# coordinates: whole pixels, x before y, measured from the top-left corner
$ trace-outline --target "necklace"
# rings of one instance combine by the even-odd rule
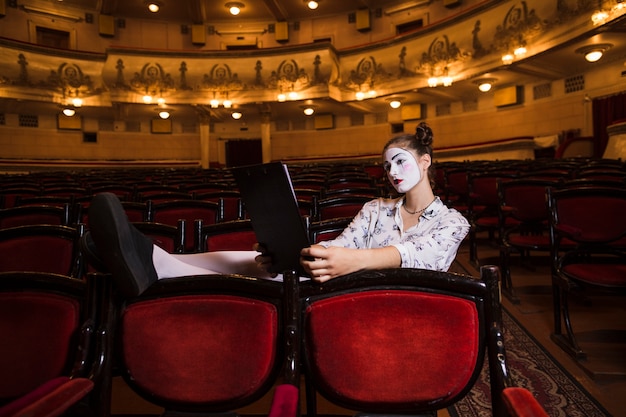
[[[417,214],[421,214],[436,200],[436,196],[435,199],[433,201],[423,208],[419,210],[413,211],[413,212],[408,210],[405,205],[406,199],[403,199],[403,203],[402,206],[407,213],[413,215]]]

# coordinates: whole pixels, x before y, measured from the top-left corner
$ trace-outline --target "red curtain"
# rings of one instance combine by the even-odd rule
[[[608,138],[607,127],[618,120],[626,119],[626,92],[615,95],[593,99],[593,105],[592,109],[593,115],[593,132],[596,139],[595,143],[594,156],[598,157],[602,156],[608,142]]]

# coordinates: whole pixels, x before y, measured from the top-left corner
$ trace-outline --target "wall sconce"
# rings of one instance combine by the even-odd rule
[[[308,8],[312,10],[318,9],[319,3],[318,1],[312,1],[314,0],[308,1],[310,0],[304,0],[305,3],[307,3]]]
[[[297,100],[298,100],[299,97],[298,93],[294,91],[290,91],[286,94],[281,91],[277,96],[277,101],[281,102],[285,102],[288,99],[292,101]]]
[[[606,43],[604,44],[600,44],[590,45],[579,48],[574,52],[578,53],[583,54],[585,58],[588,62],[596,62],[601,59],[605,51],[609,49],[614,45]]]
[[[229,2],[224,5],[228,8],[231,15],[236,16],[240,14],[241,10],[241,9],[245,7],[243,3],[237,2]]]
[[[63,109],[62,112],[65,116],[70,117],[74,116],[76,112],[74,108],[68,107],[67,107]]]
[[[161,119],[168,119],[170,116],[170,112],[166,110],[160,110],[158,114]]]
[[[475,80],[474,83],[477,84],[478,88],[481,92],[486,92],[490,91],[493,85],[497,80],[498,79],[492,78],[482,78],[484,79]]]
[[[605,23],[610,20],[614,19],[620,16],[626,12],[626,4],[621,0],[617,0],[610,10],[605,10],[603,9],[595,11],[592,15],[591,18],[593,25],[601,25]]]
[[[231,115],[232,118],[236,120],[238,120],[242,117],[242,113],[238,111],[234,111]]]
[[[303,112],[306,116],[310,116],[314,114],[315,110],[314,107],[310,106],[309,107],[305,107],[303,110]]]
[[[375,90],[371,89],[370,90],[366,92],[362,91],[358,91],[355,93],[355,97],[357,101],[361,101],[367,98],[375,98],[377,94]]]
[[[439,77],[432,75],[432,76],[428,78],[427,82],[429,87],[436,87],[441,84],[442,85],[446,87],[447,87],[451,86],[453,82],[453,78],[448,74],[448,68],[446,67],[443,71],[443,76]]]
[[[224,93],[221,93],[222,97],[224,96],[226,97],[222,100],[218,99],[216,95],[217,94],[214,90],[213,95],[213,97],[209,102],[211,108],[217,108],[221,105],[225,108],[229,109],[233,107],[233,102],[228,97],[228,92]]]
[[[504,54],[501,59],[503,64],[505,65],[509,65],[513,63],[514,58],[513,54]]]

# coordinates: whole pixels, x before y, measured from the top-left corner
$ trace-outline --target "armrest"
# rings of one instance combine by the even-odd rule
[[[53,417],[61,415],[74,404],[78,402],[88,393],[93,389],[94,383],[90,379],[82,378],[57,377],[43,384],[32,391],[20,397],[0,408],[0,417]]]

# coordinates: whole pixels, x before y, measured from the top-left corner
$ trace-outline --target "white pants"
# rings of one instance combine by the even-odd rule
[[[189,254],[171,254],[154,244],[153,255],[153,262],[159,279],[164,279],[185,276],[215,274],[237,274],[282,281],[282,275],[273,277],[268,273],[260,269],[255,262],[255,257],[260,253],[255,251],[224,251],[208,252]]]

